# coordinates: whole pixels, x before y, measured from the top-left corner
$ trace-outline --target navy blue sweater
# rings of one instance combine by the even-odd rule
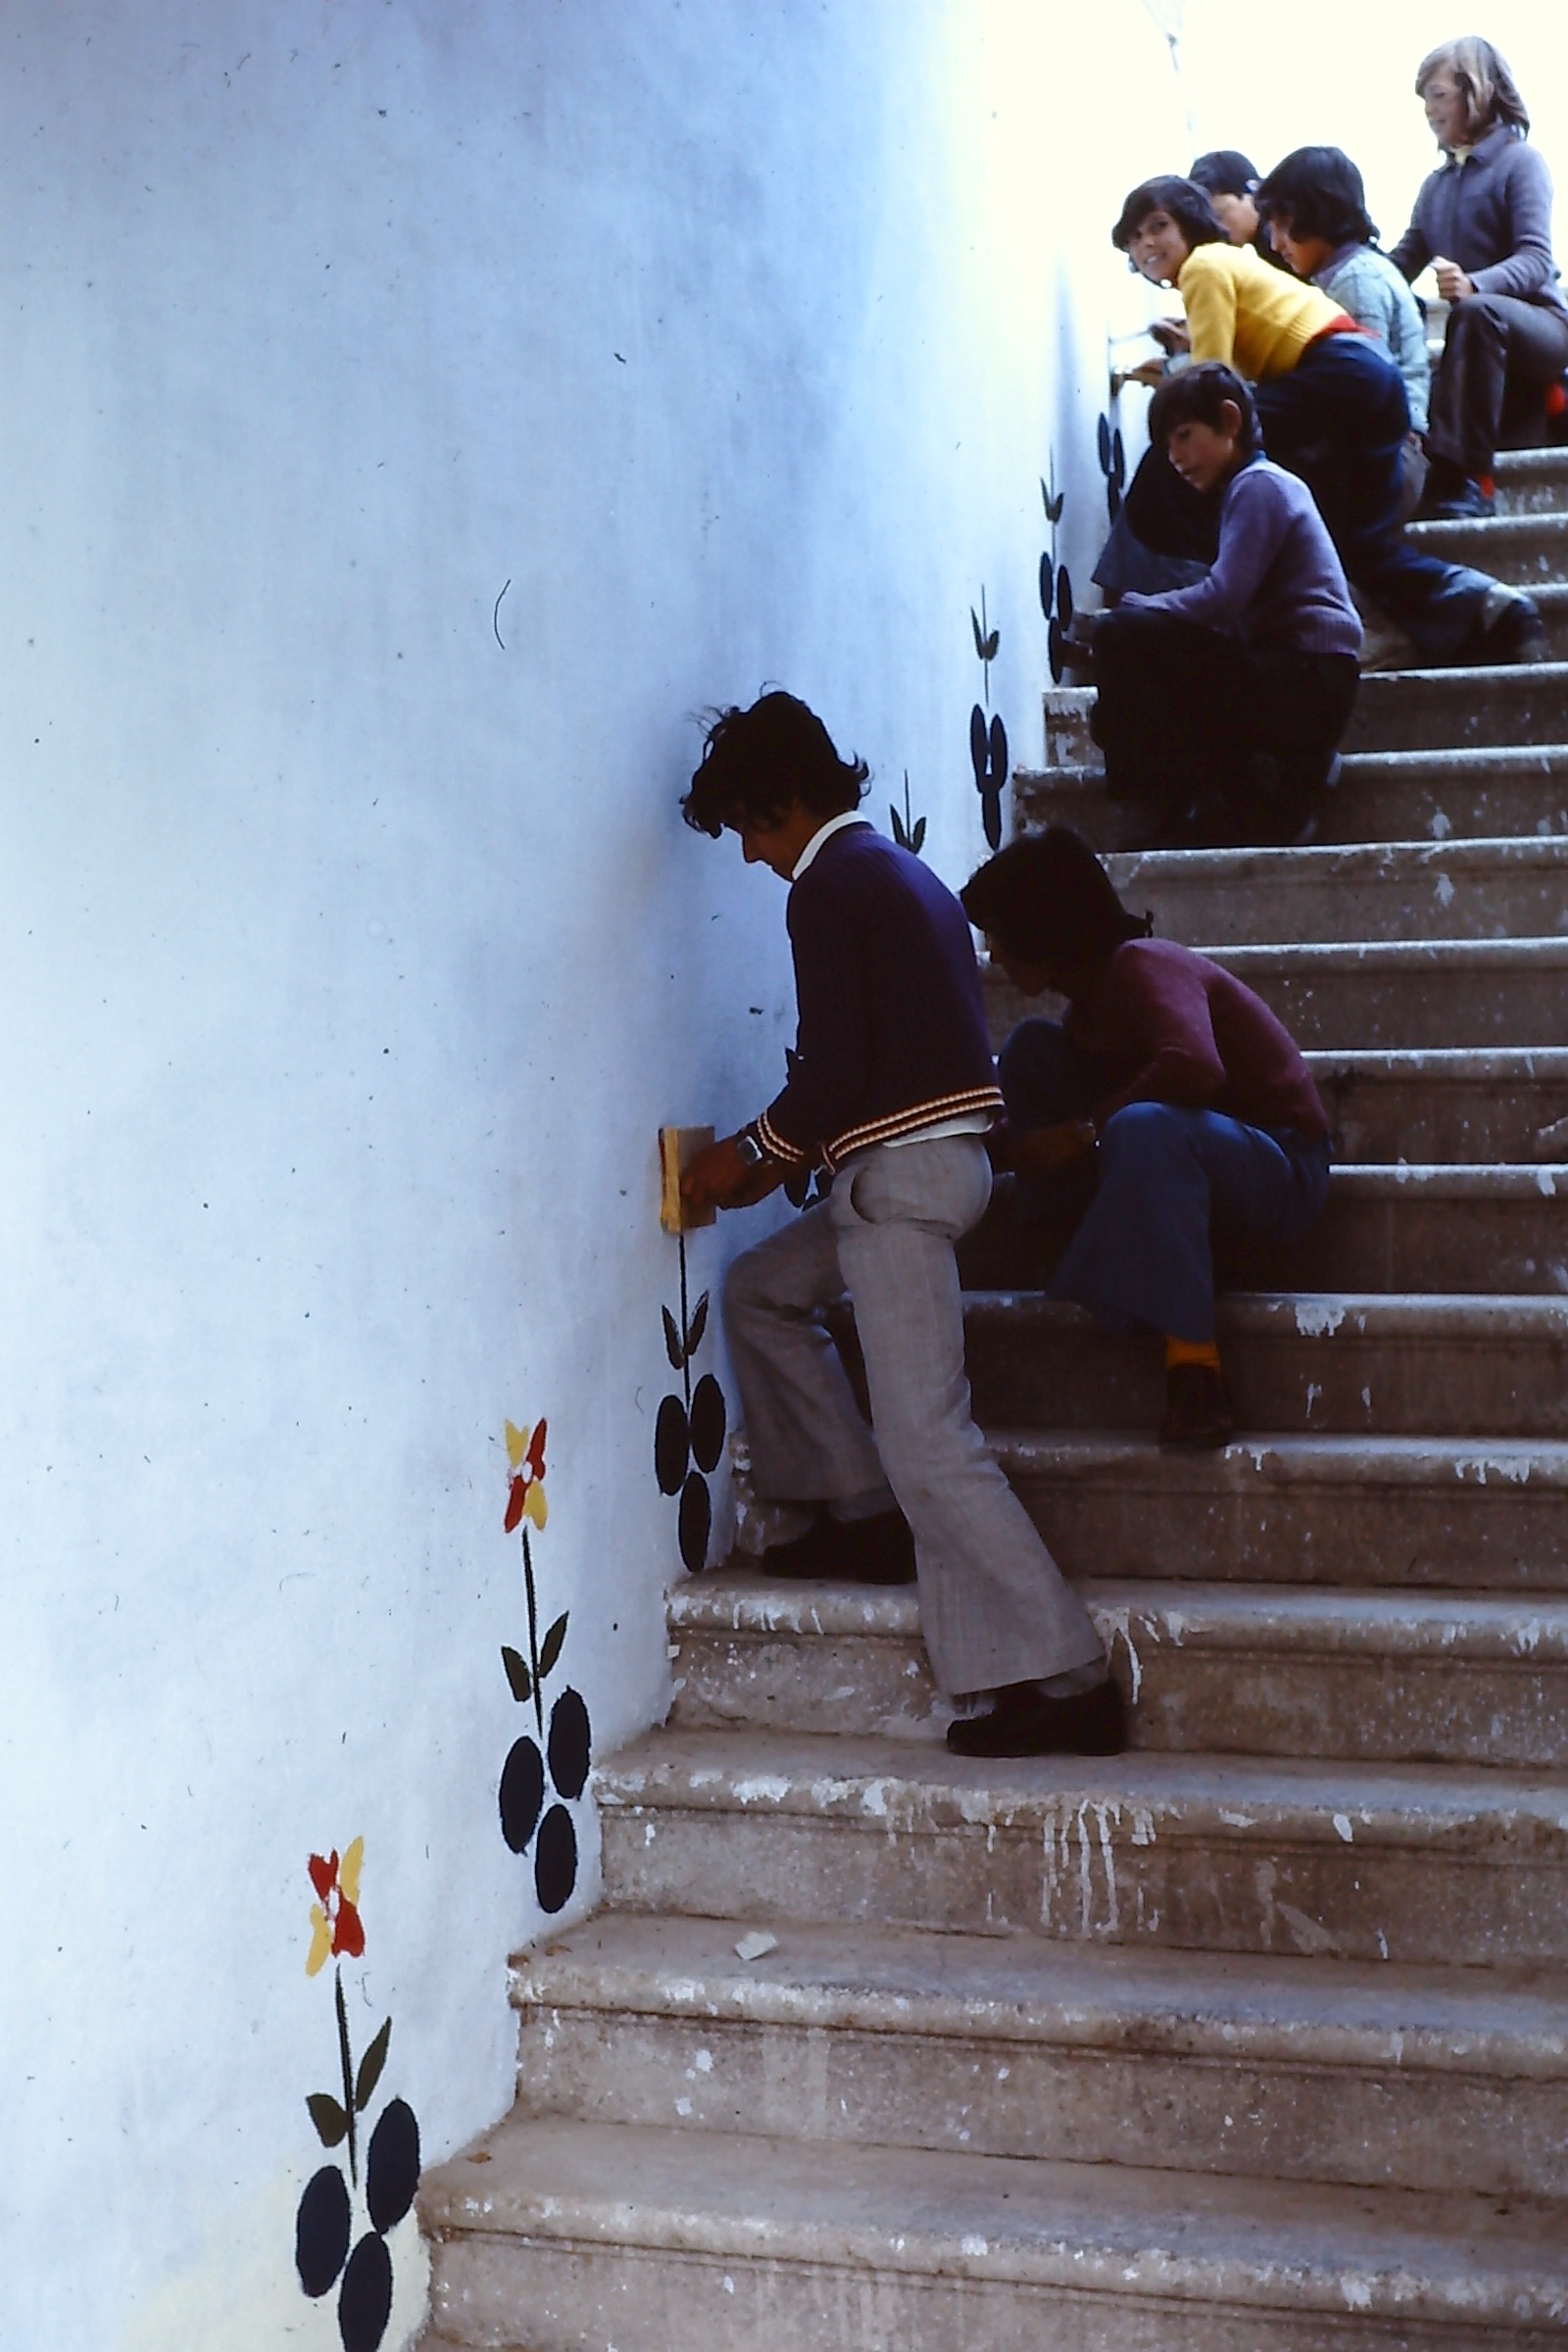
[[[887,841],[866,823],[830,836],[789,893],[787,920],[795,966],[799,1026],[786,1086],[758,1122],[769,1152],[792,1165],[820,1163],[832,1169],[853,1153],[962,1114],[1002,1112],[969,926],[957,900],[917,858]]]

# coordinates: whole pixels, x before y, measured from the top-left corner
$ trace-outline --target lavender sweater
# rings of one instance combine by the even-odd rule
[[[1222,497],[1217,560],[1205,576],[1191,585],[1153,595],[1127,594],[1122,601],[1126,608],[1162,612],[1258,645],[1305,653],[1357,655],[1363,635],[1339,558],[1310,492],[1298,477],[1258,455],[1233,475]]]
[[[1451,260],[1471,277],[1479,294],[1514,297],[1564,313],[1568,308],[1553,258],[1551,240],[1552,181],[1542,156],[1508,125],[1497,123],[1481,138],[1462,165],[1452,156],[1420,188],[1409,226],[1388,257],[1411,280],[1435,256]]]

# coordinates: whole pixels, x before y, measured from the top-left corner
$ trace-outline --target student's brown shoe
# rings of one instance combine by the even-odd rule
[[[1036,1681],[1008,1686],[998,1691],[995,1707],[986,1715],[956,1720],[948,1727],[946,1738],[951,1752],[973,1757],[1010,1757],[1053,1754],[1110,1756],[1122,1753],[1127,1745],[1127,1710],[1119,1686],[1109,1678],[1088,1690],[1063,1697],[1047,1696]]]
[[[1171,1366],[1167,1371],[1167,1404],[1159,1435],[1160,1446],[1193,1449],[1216,1448],[1226,1444],[1236,1430],[1234,1413],[1221,1373],[1210,1365],[1190,1363]]]

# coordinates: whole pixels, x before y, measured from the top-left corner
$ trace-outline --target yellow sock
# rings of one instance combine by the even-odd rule
[[[1165,1365],[1167,1370],[1183,1365],[1193,1364],[1203,1365],[1217,1372],[1221,1366],[1217,1346],[1213,1343],[1190,1343],[1167,1335],[1164,1342],[1165,1353]]]

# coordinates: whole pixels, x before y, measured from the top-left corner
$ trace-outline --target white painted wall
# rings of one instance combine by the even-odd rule
[[[331,2304],[307,2305],[292,2276],[293,2201],[319,2158],[302,2101],[334,2081],[331,1971],[307,1981],[308,1853],[365,1836],[366,1964],[345,1974],[357,2045],[393,2014],[389,2072],[438,2157],[510,2103],[505,1954],[540,1925],[525,1869],[500,1841],[494,1783],[518,1720],[497,1659],[523,1622],[515,1542],[503,1537],[503,1420],[550,1415],[549,1527],[534,1543],[546,1615],[571,1608],[565,1663],[607,1749],[661,1714],[667,1687],[661,1600],[676,1550],[650,1458],[675,1256],[654,1224],[656,1125],[749,1115],[776,1087],[790,1004],[778,887],[677,820],[699,708],[788,682],[877,766],[876,816],[907,767],[937,866],[957,881],[983,851],[965,747],[979,587],[1004,634],[992,688],[1021,757],[1039,756],[1041,474],[1053,443],[1069,497],[1062,549],[1085,577],[1103,518],[1093,449],[1120,167],[1082,93],[1117,82],[1119,118],[1167,138],[1175,98],[1162,46],[1134,0],[1076,18],[1067,89],[1060,14],[977,0],[93,0],[1,5],[0,897],[4,1440],[0,1440],[0,2342],[40,2352],[333,2343]],[[418,2265],[404,2246],[393,2343],[416,2323]],[[695,1245],[707,1283],[757,1218]]]

